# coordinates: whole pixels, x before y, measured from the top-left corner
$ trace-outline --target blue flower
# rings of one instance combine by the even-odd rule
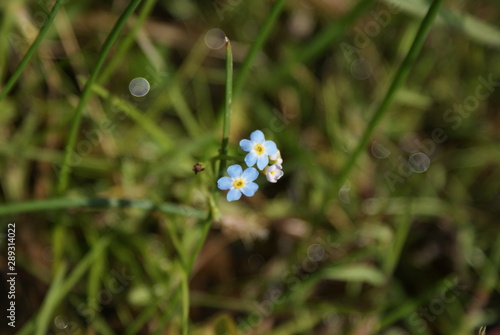
[[[262,170],[268,165],[269,161],[269,155],[275,155],[278,151],[276,144],[272,141],[266,141],[263,132],[259,130],[253,131],[250,136],[250,140],[244,139],[240,141],[240,146],[244,151],[249,152],[245,158],[245,161],[248,166],[251,167],[257,163],[257,167]]]
[[[217,184],[219,189],[224,190],[230,190],[227,194],[227,200],[231,201],[240,200],[242,192],[245,196],[250,197],[254,195],[258,188],[258,185],[252,181],[256,180],[259,174],[255,168],[250,167],[243,171],[241,165],[230,165],[227,170],[229,177],[222,177],[218,180]]]

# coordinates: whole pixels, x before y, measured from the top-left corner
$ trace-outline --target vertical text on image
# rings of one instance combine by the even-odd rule
[[[9,320],[8,325],[11,327],[15,327],[16,317],[16,305],[15,301],[16,295],[16,278],[17,274],[16,269],[15,241],[16,237],[16,223],[9,223],[7,227],[7,259],[8,261],[7,266],[8,270],[7,275],[7,283],[8,289],[7,296],[8,302],[9,300],[7,311],[7,319]]]

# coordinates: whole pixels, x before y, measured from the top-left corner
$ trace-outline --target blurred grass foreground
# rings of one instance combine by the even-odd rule
[[[15,0],[0,2],[0,284],[1,334],[184,334],[204,335],[373,334],[397,335],[412,334],[499,334],[500,310],[500,93],[500,2],[448,0],[209,0],[117,0],[111,1]],[[240,140],[253,140],[257,129],[280,150],[284,175],[275,183],[260,175],[254,185],[237,183],[234,165],[247,166]],[[241,191],[243,195],[238,201],[226,201]],[[238,189],[228,195],[221,185]],[[266,178],[276,181],[278,169]],[[253,196],[249,196],[249,187],[259,187]],[[270,143],[257,148],[271,152]]]

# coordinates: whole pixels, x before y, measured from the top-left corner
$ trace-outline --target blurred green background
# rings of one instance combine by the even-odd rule
[[[500,1],[444,1],[416,60],[372,133],[367,129],[412,44],[431,2],[422,0],[344,1],[340,0],[62,1],[52,23],[49,15],[56,1],[13,0],[0,3],[0,118],[1,310],[8,309],[7,223],[16,223],[16,328],[11,328],[3,317],[0,328],[1,334],[410,334],[478,334],[480,326],[491,325],[486,334],[495,334],[494,324],[499,321],[500,211],[500,27]],[[243,158],[238,142],[258,128],[277,144],[283,158],[284,177],[274,184],[260,180],[257,195],[230,203],[215,189],[225,96],[226,59],[224,35],[231,41],[235,67],[228,155]],[[143,77],[150,83],[149,94],[135,98],[128,89],[132,78]],[[28,63],[21,63],[42,29],[47,29]],[[196,175],[191,168],[199,161],[206,169]],[[349,163],[358,146],[362,151]]]

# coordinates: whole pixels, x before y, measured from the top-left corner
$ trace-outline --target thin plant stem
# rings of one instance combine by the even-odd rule
[[[182,334],[184,335],[188,335],[189,333],[189,298],[190,300],[189,293],[189,276],[188,269],[184,268],[184,272],[182,275],[181,289],[182,293]]]
[[[392,274],[398,263],[400,259],[403,248],[407,238],[412,221],[413,213],[413,204],[410,199],[407,204],[405,214],[397,221],[396,230],[394,238],[394,242],[392,248],[388,253],[386,258],[384,259],[383,268],[388,278],[393,275]]]
[[[136,200],[109,198],[103,198],[83,197],[81,198],[57,198],[15,203],[6,204],[0,207],[0,216],[5,216],[20,213],[77,208],[134,208],[146,210],[158,210],[165,213],[173,214],[201,219],[205,219],[208,213],[190,207],[166,202],[157,204],[148,200]]]
[[[227,155],[218,155],[213,157],[212,157],[208,160],[211,162],[221,160],[230,160],[235,161],[244,162],[244,159],[240,157]]]
[[[366,146],[376,127],[387,113],[397,91],[401,87],[408,75],[414,62],[419,54],[425,40],[437,15],[443,0],[435,0],[430,6],[426,15],[421,23],[413,42],[405,58],[399,67],[382,101],[369,122],[357,146],[350,156],[337,177],[335,190],[338,190],[344,183]]]
[[[230,113],[230,109],[233,96],[237,95],[241,89],[250,71],[250,66],[254,61],[258,53],[262,48],[279,16],[282,10],[286,0],[278,0],[274,5],[271,11],[265,21],[255,41],[252,45],[234,81],[234,85],[232,82],[233,73],[232,54],[231,45],[229,40],[226,36],[226,96],[223,114],[224,118],[223,135],[223,139],[220,152],[220,156],[226,156],[227,141],[229,134],[229,119],[228,110]],[[226,165],[226,161],[222,158],[219,168],[218,177],[221,177]],[[230,79],[231,81],[231,87],[227,84]],[[228,94],[230,95],[228,100]],[[217,197],[217,192],[215,196]]]
[[[2,78],[7,67],[9,54],[7,51],[9,46],[10,38],[2,38],[0,41],[0,82],[2,82]],[[11,15],[4,15],[3,19],[0,23],[0,36],[5,36],[5,37],[9,36],[10,32],[9,30],[12,29],[13,24],[15,17]],[[0,10],[5,12],[9,11],[10,7],[8,6],[13,6],[16,4],[4,2],[3,5],[0,5]]]
[[[55,17],[59,11],[61,7],[66,0],[57,0],[48,17],[45,23],[41,29],[38,35],[29,49],[12,75],[8,80],[3,89],[0,93],[0,102],[4,99],[13,87],[21,75],[27,65],[39,47],[41,42],[44,38],[50,28]]]
[[[35,335],[42,335],[46,333],[50,324],[50,319],[52,315],[53,310],[56,308],[58,300],[57,298],[59,289],[63,283],[64,277],[67,270],[67,263],[62,263],[59,267],[52,281],[52,283],[46,295],[37,318],[37,325]]]
[[[142,26],[145,20],[151,12],[154,6],[158,2],[155,0],[147,0],[141,8],[140,12],[137,17],[134,21],[130,30],[121,42],[116,52],[112,58],[109,63],[99,76],[98,81],[103,86],[109,79],[115,70],[122,60],[124,56],[126,56],[128,51],[132,45],[136,37],[139,30]]]
[[[223,134],[221,144],[220,152],[220,156],[224,157],[227,156],[227,147],[229,142],[231,111],[233,84],[233,60],[231,44],[230,40],[226,36],[226,59],[225,98],[224,112],[223,125]],[[218,175],[219,179],[223,174],[226,167],[226,159],[222,158],[220,162]]]
[[[177,233],[174,225],[172,224],[167,224],[166,227],[168,235],[169,236],[176,251],[180,259],[180,261],[183,267],[186,268],[185,252],[181,241],[179,238],[178,233]]]
[[[142,0],[132,0],[120,17],[107,38],[100,52],[96,63],[84,88],[78,105],[74,114],[70,132],[65,149],[64,159],[57,187],[57,193],[60,195],[64,193],[67,189],[70,170],[70,162],[73,149],[75,146],[83,112],[84,109],[92,91],[92,86],[96,81],[100,70],[108,54],[128,19]]]
[[[223,125],[223,134],[221,143],[220,154],[221,159],[219,166],[218,177],[222,176],[226,167],[227,148],[229,141],[231,113],[233,85],[233,58],[230,40],[226,36],[226,58],[225,99]],[[196,260],[206,239],[212,220],[213,213],[210,213],[207,218],[203,221],[202,226],[201,236],[194,248],[193,256],[184,269],[185,272],[181,283],[182,295],[182,313],[183,335],[188,335],[189,319],[189,277]],[[218,196],[217,188],[214,186],[214,197]]]

